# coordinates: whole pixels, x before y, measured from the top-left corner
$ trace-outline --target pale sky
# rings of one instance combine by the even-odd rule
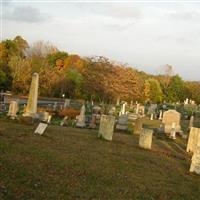
[[[139,70],[154,74],[158,73],[160,68],[164,65],[169,64],[173,66],[175,73],[179,74],[186,80],[195,80],[200,81],[200,1],[165,1],[126,1],[100,2],[100,0],[94,2],[72,1],[68,2],[64,0],[58,1],[38,0],[26,1],[20,0],[16,1],[12,0],[3,1],[2,8],[2,39],[13,39],[16,35],[20,35],[30,43],[40,40],[49,41],[60,49],[66,51],[71,54],[78,54],[81,56],[93,56],[95,55],[104,56],[116,61],[128,64]]]

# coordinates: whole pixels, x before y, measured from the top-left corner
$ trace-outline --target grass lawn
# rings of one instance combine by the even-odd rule
[[[200,199],[200,176],[198,175],[189,173],[190,161],[190,156],[186,154],[186,140],[179,138],[175,141],[170,140],[163,135],[154,134],[153,141],[152,151],[140,149],[138,146],[139,135],[131,135],[120,133],[114,133],[114,137],[112,142],[97,139],[97,131],[95,130],[68,128],[50,125],[43,136],[33,134],[36,126],[21,125],[16,122],[0,119],[0,199],[30,199],[44,200],[79,199],[120,199],[173,200],[183,199],[194,200]]]

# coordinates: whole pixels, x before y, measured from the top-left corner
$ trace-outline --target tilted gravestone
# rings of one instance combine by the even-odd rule
[[[181,131],[180,122],[181,114],[175,110],[167,110],[169,111],[165,111],[163,115],[162,124],[163,124],[164,132],[169,134],[170,133],[172,128],[172,124],[175,123],[176,128],[176,132],[180,132]]]
[[[48,125],[45,123],[39,123],[39,124],[34,133],[36,133],[40,135],[42,135],[46,129]]]
[[[194,172],[200,175],[200,142],[199,142],[193,155],[191,164],[190,168],[190,172]]]
[[[115,121],[115,117],[110,115],[102,115],[100,121],[100,125],[99,130],[98,137],[101,137],[105,139],[106,140],[107,140],[111,141],[113,136]]]
[[[186,151],[189,152],[190,152],[194,153],[197,147],[197,144],[200,143],[200,128],[198,128],[192,127],[190,131],[188,140],[187,147]]]
[[[141,133],[140,132],[139,145],[140,147],[146,149],[151,149],[152,142],[153,130],[149,129],[143,129]]]

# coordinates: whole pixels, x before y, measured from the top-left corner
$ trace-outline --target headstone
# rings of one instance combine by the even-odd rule
[[[115,121],[115,117],[110,115],[102,115],[100,121],[100,125],[99,130],[98,137],[101,137],[105,139],[106,140],[107,140],[111,141],[113,136],[114,127]]]
[[[70,99],[65,99],[64,105],[64,109],[65,108],[70,106]]]
[[[47,128],[47,124],[45,123],[39,123],[39,124],[34,133],[39,133],[37,134],[42,135],[46,129]]]
[[[194,172],[200,175],[200,142],[197,146],[195,151],[192,157],[192,160],[190,168],[190,172]]]
[[[116,104],[118,107],[120,104],[120,98],[118,96]]]
[[[135,113],[138,114],[139,114],[139,112],[140,104],[138,102],[136,105],[136,109]]]
[[[121,111],[121,115],[124,115],[126,112],[126,107],[125,109],[126,105],[124,102],[122,105]]]
[[[164,128],[164,132],[170,134],[171,132],[172,127],[172,123],[175,123],[176,125],[176,132],[179,132],[181,130],[180,123],[181,114],[175,110],[169,110],[164,112],[162,121]]]
[[[138,115],[134,113],[128,113],[128,121],[133,122],[137,119],[138,119]]]
[[[95,129],[97,125],[96,124],[96,114],[92,114],[92,118],[90,124],[89,123],[89,128]]]
[[[38,73],[34,73],[32,76],[32,80],[29,92],[29,95],[27,104],[25,113],[22,115],[26,117],[27,116],[29,116],[35,118],[39,117],[37,115],[37,108],[38,92],[39,77]]]
[[[9,110],[7,116],[8,116],[12,119],[15,119],[17,117],[16,112],[17,114],[19,107],[18,109],[18,105],[17,101],[10,101]]]
[[[116,127],[117,131],[118,130],[126,131],[128,127],[128,115],[126,114],[119,116],[118,121]]]
[[[153,120],[153,115],[154,117],[153,112],[150,117],[150,120]]]
[[[49,117],[49,113],[47,112],[40,112],[39,115],[40,121],[45,122],[47,122]]]
[[[142,132],[143,120],[142,118],[139,118],[135,120],[133,132],[135,134],[140,134]]]
[[[146,149],[151,149],[152,142],[153,130],[149,129],[143,129],[141,133],[140,132],[139,145],[140,147]]]
[[[189,152],[190,152],[194,153],[196,149],[198,142],[200,143],[200,128],[198,128],[192,127],[190,131],[188,140],[187,147],[186,151]]]
[[[108,114],[110,115],[114,115],[116,111],[116,108],[114,106],[109,110]]]
[[[170,138],[172,139],[176,139],[176,125],[173,121],[172,126],[172,128],[170,134]]]
[[[159,120],[162,120],[163,111],[161,110],[160,109],[159,116]]]
[[[84,104],[81,108],[81,111],[79,116],[77,116],[77,121],[76,126],[82,128],[86,126],[85,121],[85,113],[86,109]]]
[[[51,122],[52,115],[49,115],[48,118],[47,123],[50,124]]]
[[[139,114],[143,116],[145,115],[145,106],[139,106]]]
[[[65,116],[62,121],[61,120],[60,126],[67,126],[68,124],[68,116]]]
[[[56,111],[57,107],[57,102],[54,102],[53,106],[53,110]]]
[[[194,117],[195,116],[191,116],[190,119],[188,128],[190,131],[191,127],[193,127]]]

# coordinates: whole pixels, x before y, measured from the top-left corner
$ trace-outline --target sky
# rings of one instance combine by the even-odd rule
[[[78,54],[81,56],[104,56],[118,62],[127,64],[139,70],[154,74],[160,73],[162,68],[167,64],[173,65],[174,73],[177,73],[186,80],[193,80],[200,81],[200,0],[192,1],[183,0],[175,1],[159,0],[161,1],[133,1],[129,0],[125,1],[113,0],[82,1],[50,0],[1,0],[1,39],[12,39],[19,34],[30,43],[40,40],[51,42],[61,50],[66,51],[71,54]]]

